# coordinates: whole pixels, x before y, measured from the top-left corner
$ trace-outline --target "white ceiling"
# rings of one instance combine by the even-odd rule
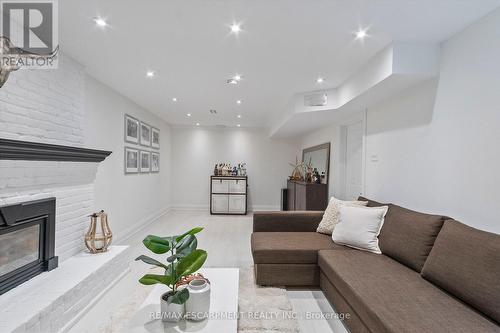
[[[230,126],[268,126],[273,113],[282,110],[295,93],[335,87],[356,71],[371,57],[392,41],[414,41],[437,42],[445,40],[500,5],[500,0],[306,0],[147,0],[64,0],[59,2],[61,49],[86,67],[87,72],[143,107],[156,113],[173,124],[191,125],[198,122],[204,125],[224,124]],[[368,27],[369,38],[362,42],[354,39],[353,33],[360,27]],[[238,85],[228,85],[224,81],[235,73],[243,74],[244,80]],[[240,21],[243,31],[237,36],[230,34],[229,24]],[[96,27],[93,18],[97,16],[105,17],[110,26],[104,29]],[[152,79],[146,78],[146,70],[155,70],[156,76]],[[325,82],[320,86],[314,81],[319,76],[325,77]],[[218,116],[211,115],[208,109],[217,109]],[[240,106],[235,103],[238,99],[244,100]],[[179,102],[172,102],[172,97],[177,97]],[[240,113],[243,119],[235,118]]]

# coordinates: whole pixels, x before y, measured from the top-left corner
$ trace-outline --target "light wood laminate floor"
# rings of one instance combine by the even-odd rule
[[[99,332],[105,321],[109,320],[110,313],[122,304],[127,301],[127,297],[133,297],[127,292],[137,286],[137,280],[145,273],[145,264],[132,260],[141,254],[149,254],[142,244],[142,239],[149,234],[154,234],[164,236],[178,234],[197,226],[201,226],[205,228],[198,236],[199,240],[199,248],[205,249],[209,254],[205,267],[249,267],[253,265],[250,244],[250,237],[252,230],[252,216],[213,216],[205,212],[183,211],[174,211],[167,214],[148,226],[144,228],[122,243],[130,246],[130,271],[95,304],[92,309],[83,316],[69,332],[76,333],[90,332],[94,333]],[[322,311],[326,313],[334,311],[321,291],[297,290],[288,290],[287,293],[294,309],[298,313],[311,312]],[[312,333],[316,332],[327,333],[342,333],[347,332],[340,323],[334,320],[314,319],[299,319],[299,325],[303,333]],[[111,221],[111,228],[113,228],[113,221]]]

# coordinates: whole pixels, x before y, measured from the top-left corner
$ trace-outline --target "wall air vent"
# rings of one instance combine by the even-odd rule
[[[309,94],[304,96],[304,106],[312,107],[319,106],[325,106],[327,103],[327,94],[322,92],[321,93],[317,93]]]

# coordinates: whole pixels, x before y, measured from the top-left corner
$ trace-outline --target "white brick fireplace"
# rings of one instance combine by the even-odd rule
[[[0,318],[0,332],[65,331],[76,318],[128,268],[124,247],[115,247],[105,254],[91,255],[84,252],[84,233],[89,224],[89,215],[94,212],[94,184],[99,163],[93,162],[46,160],[5,159],[0,150],[0,207],[49,197],[56,197],[56,212],[55,255],[59,257],[59,267],[52,271],[43,273],[0,296],[0,304],[5,315]],[[84,84],[85,80],[83,68],[70,58],[61,56],[58,70],[21,70],[11,75],[5,86],[0,91],[0,139],[15,140],[82,148],[84,140]]]
[[[0,206],[52,197],[56,197],[56,254],[61,262],[83,250],[84,246],[82,238],[89,221],[89,216],[93,211],[93,183],[97,169],[97,163],[62,162],[50,161],[14,161],[0,160]]]
[[[11,75],[8,82],[0,91],[0,138],[81,147],[84,140],[84,75],[83,68],[70,58],[62,56],[57,70],[21,70]],[[54,161],[24,161],[4,160],[0,158],[0,206],[49,197],[56,197],[56,254],[61,262],[84,249],[83,248],[82,236],[89,219],[87,216],[93,212],[93,185],[98,167],[97,163],[64,162]]]

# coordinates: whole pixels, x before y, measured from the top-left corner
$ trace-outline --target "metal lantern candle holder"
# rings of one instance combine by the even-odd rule
[[[108,223],[107,214],[103,211],[98,212],[100,213],[95,213],[89,216],[91,219],[91,221],[89,229],[85,235],[85,244],[88,249],[91,253],[97,253],[106,252],[112,240],[112,233],[109,227]],[[97,230],[98,226],[98,217],[100,221],[100,231]]]

